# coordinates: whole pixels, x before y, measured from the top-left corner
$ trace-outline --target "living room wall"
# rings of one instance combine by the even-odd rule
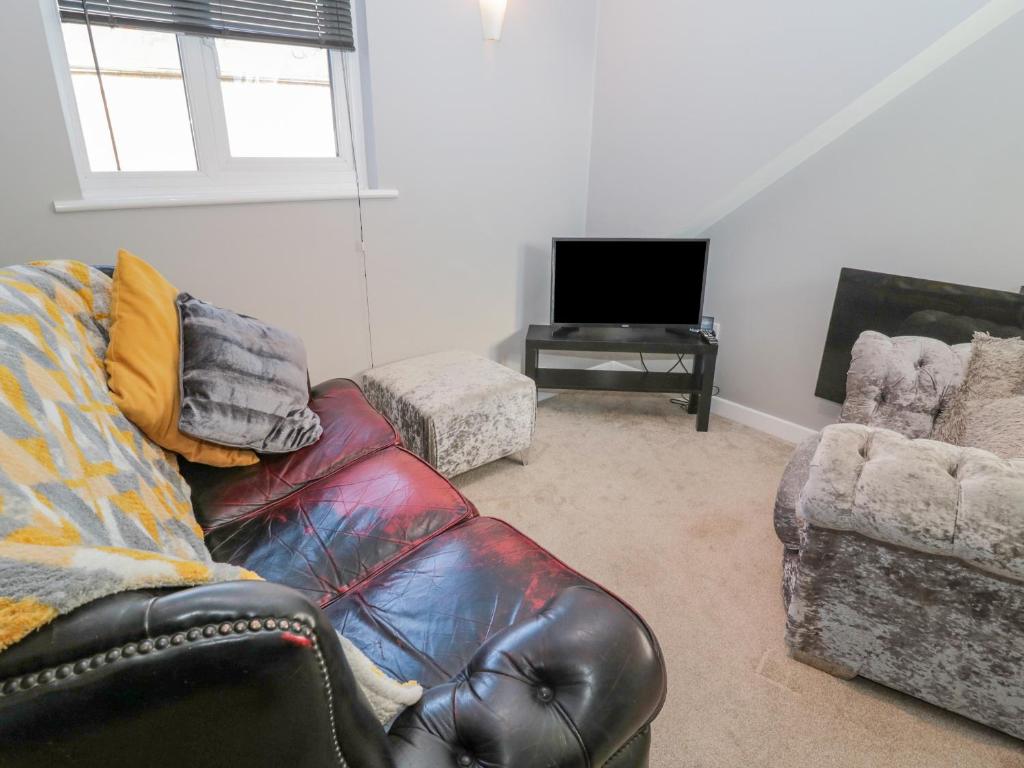
[[[814,428],[835,419],[837,407],[812,396],[839,270],[844,266],[915,276],[1017,292],[1024,282],[1020,243],[1024,242],[1024,142],[1024,90],[1009,85],[1024,68],[1024,17],[1022,13],[984,38],[708,231],[715,248],[708,304],[725,322],[720,378],[724,396],[754,408]]]
[[[713,3],[690,0],[601,0],[594,112],[593,147],[588,196],[588,233],[599,235],[673,236],[689,225],[705,207],[727,194],[740,182],[985,4],[985,0],[867,0],[851,2],[729,0]]]
[[[716,380],[725,399],[812,429],[836,419],[837,406],[814,397],[814,386],[840,267],[851,266],[1016,291],[1024,279],[1017,250],[1024,228],[1019,212],[1024,166],[1024,91],[1010,84],[1024,63],[1024,14],[996,29],[708,230],[712,243],[706,310],[721,320],[723,341]],[[587,230],[591,235],[691,236],[702,212],[790,146],[983,6],[981,1],[829,3],[794,0],[769,5],[735,0],[722,4],[656,1],[635,4],[606,0],[601,3]],[[644,34],[644,47],[620,44]]]
[[[368,47],[378,185],[399,189],[400,198],[365,202],[373,335],[377,363],[447,347],[464,347],[518,366],[524,327],[547,317],[550,236],[575,234],[665,236],[685,234],[704,208],[985,4],[983,0],[917,0],[836,4],[789,0],[767,6],[748,0],[709,5],[692,0],[510,1],[503,41],[483,42],[476,0],[368,3]],[[836,407],[813,397],[814,380],[838,269],[846,265],[1011,289],[1023,281],[1008,245],[1019,241],[1021,89],[990,87],[1021,69],[1022,21],[1017,18],[989,35],[709,230],[713,241],[707,308],[722,321],[724,339],[718,378],[724,398],[812,428],[834,418]],[[370,363],[354,201],[215,206],[54,214],[51,201],[78,195],[78,186],[45,44],[38,0],[13,0],[0,33],[0,95],[6,108],[0,124],[0,264],[68,257],[109,264],[119,246],[134,249],[196,295],[288,327],[306,338],[313,378],[356,373]]]
[[[526,320],[546,317],[546,261],[551,235],[583,233],[592,105],[596,11],[591,0],[518,0],[510,5],[502,42],[486,44],[481,33],[479,4],[473,0],[368,2],[368,48],[379,186],[398,189],[399,199],[364,202],[376,362],[448,347],[463,347],[517,364]],[[78,196],[78,185],[42,27],[39,0],[12,0],[0,32],[0,93],[4,106],[0,129],[0,265],[50,258],[75,258],[94,263],[111,263],[118,248],[126,247],[149,259],[175,283],[201,297],[290,328],[306,339],[313,379],[352,374],[368,366],[369,357],[355,201],[212,206],[55,214],[51,202]]]

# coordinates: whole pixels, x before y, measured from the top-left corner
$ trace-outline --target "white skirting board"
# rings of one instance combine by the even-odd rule
[[[729,400],[715,396],[712,402],[712,413],[719,416],[763,432],[796,445],[808,436],[815,434],[815,430]],[[589,370],[607,370],[640,371],[637,367],[616,361],[608,361],[600,364],[587,366]],[[556,392],[540,392],[540,402],[556,395]]]
[[[766,433],[783,440],[795,444],[814,434],[815,430],[746,406],[718,397],[714,397],[712,403],[712,413]]]

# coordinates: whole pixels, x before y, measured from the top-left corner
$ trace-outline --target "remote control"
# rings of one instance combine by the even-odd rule
[[[713,331],[705,330],[701,330],[700,333],[701,337],[710,344],[717,345],[718,341]]]

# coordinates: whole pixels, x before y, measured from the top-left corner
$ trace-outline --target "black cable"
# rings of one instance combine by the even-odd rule
[[[689,375],[690,371],[686,366],[681,353],[677,353],[677,362],[666,372],[670,373],[678,367],[682,368],[683,372]],[[687,396],[676,398],[670,398],[669,402],[682,408],[688,408],[689,402],[689,397]]]
[[[678,406],[681,408],[689,408],[690,396],[688,395],[684,395],[676,398],[670,398],[670,403]],[[720,387],[716,385],[712,389],[712,397],[717,396],[720,392]]]
[[[355,137],[355,128],[353,123],[352,98],[349,81],[349,70],[346,54],[342,52],[341,56],[343,81],[346,105],[346,117],[348,122],[351,157],[354,176],[357,205],[361,258],[364,286],[364,300],[365,306],[369,360],[371,368],[375,367],[375,363],[372,316],[371,311],[368,270],[361,182]]]
[[[690,373],[683,360],[683,356],[677,353],[677,362],[663,373],[672,373],[677,368],[681,366],[683,371],[688,374]],[[639,353],[642,366],[645,373],[649,373],[651,372],[646,364],[644,356],[642,352]]]

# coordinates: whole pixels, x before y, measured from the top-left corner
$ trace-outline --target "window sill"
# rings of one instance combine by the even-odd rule
[[[395,189],[365,189],[358,196],[354,190],[341,191],[323,190],[208,193],[183,193],[147,196],[125,196],[107,195],[78,199],[53,201],[53,207],[56,213],[132,209],[270,203],[316,201],[355,200],[360,196],[363,200],[376,199],[394,199],[400,195]]]

